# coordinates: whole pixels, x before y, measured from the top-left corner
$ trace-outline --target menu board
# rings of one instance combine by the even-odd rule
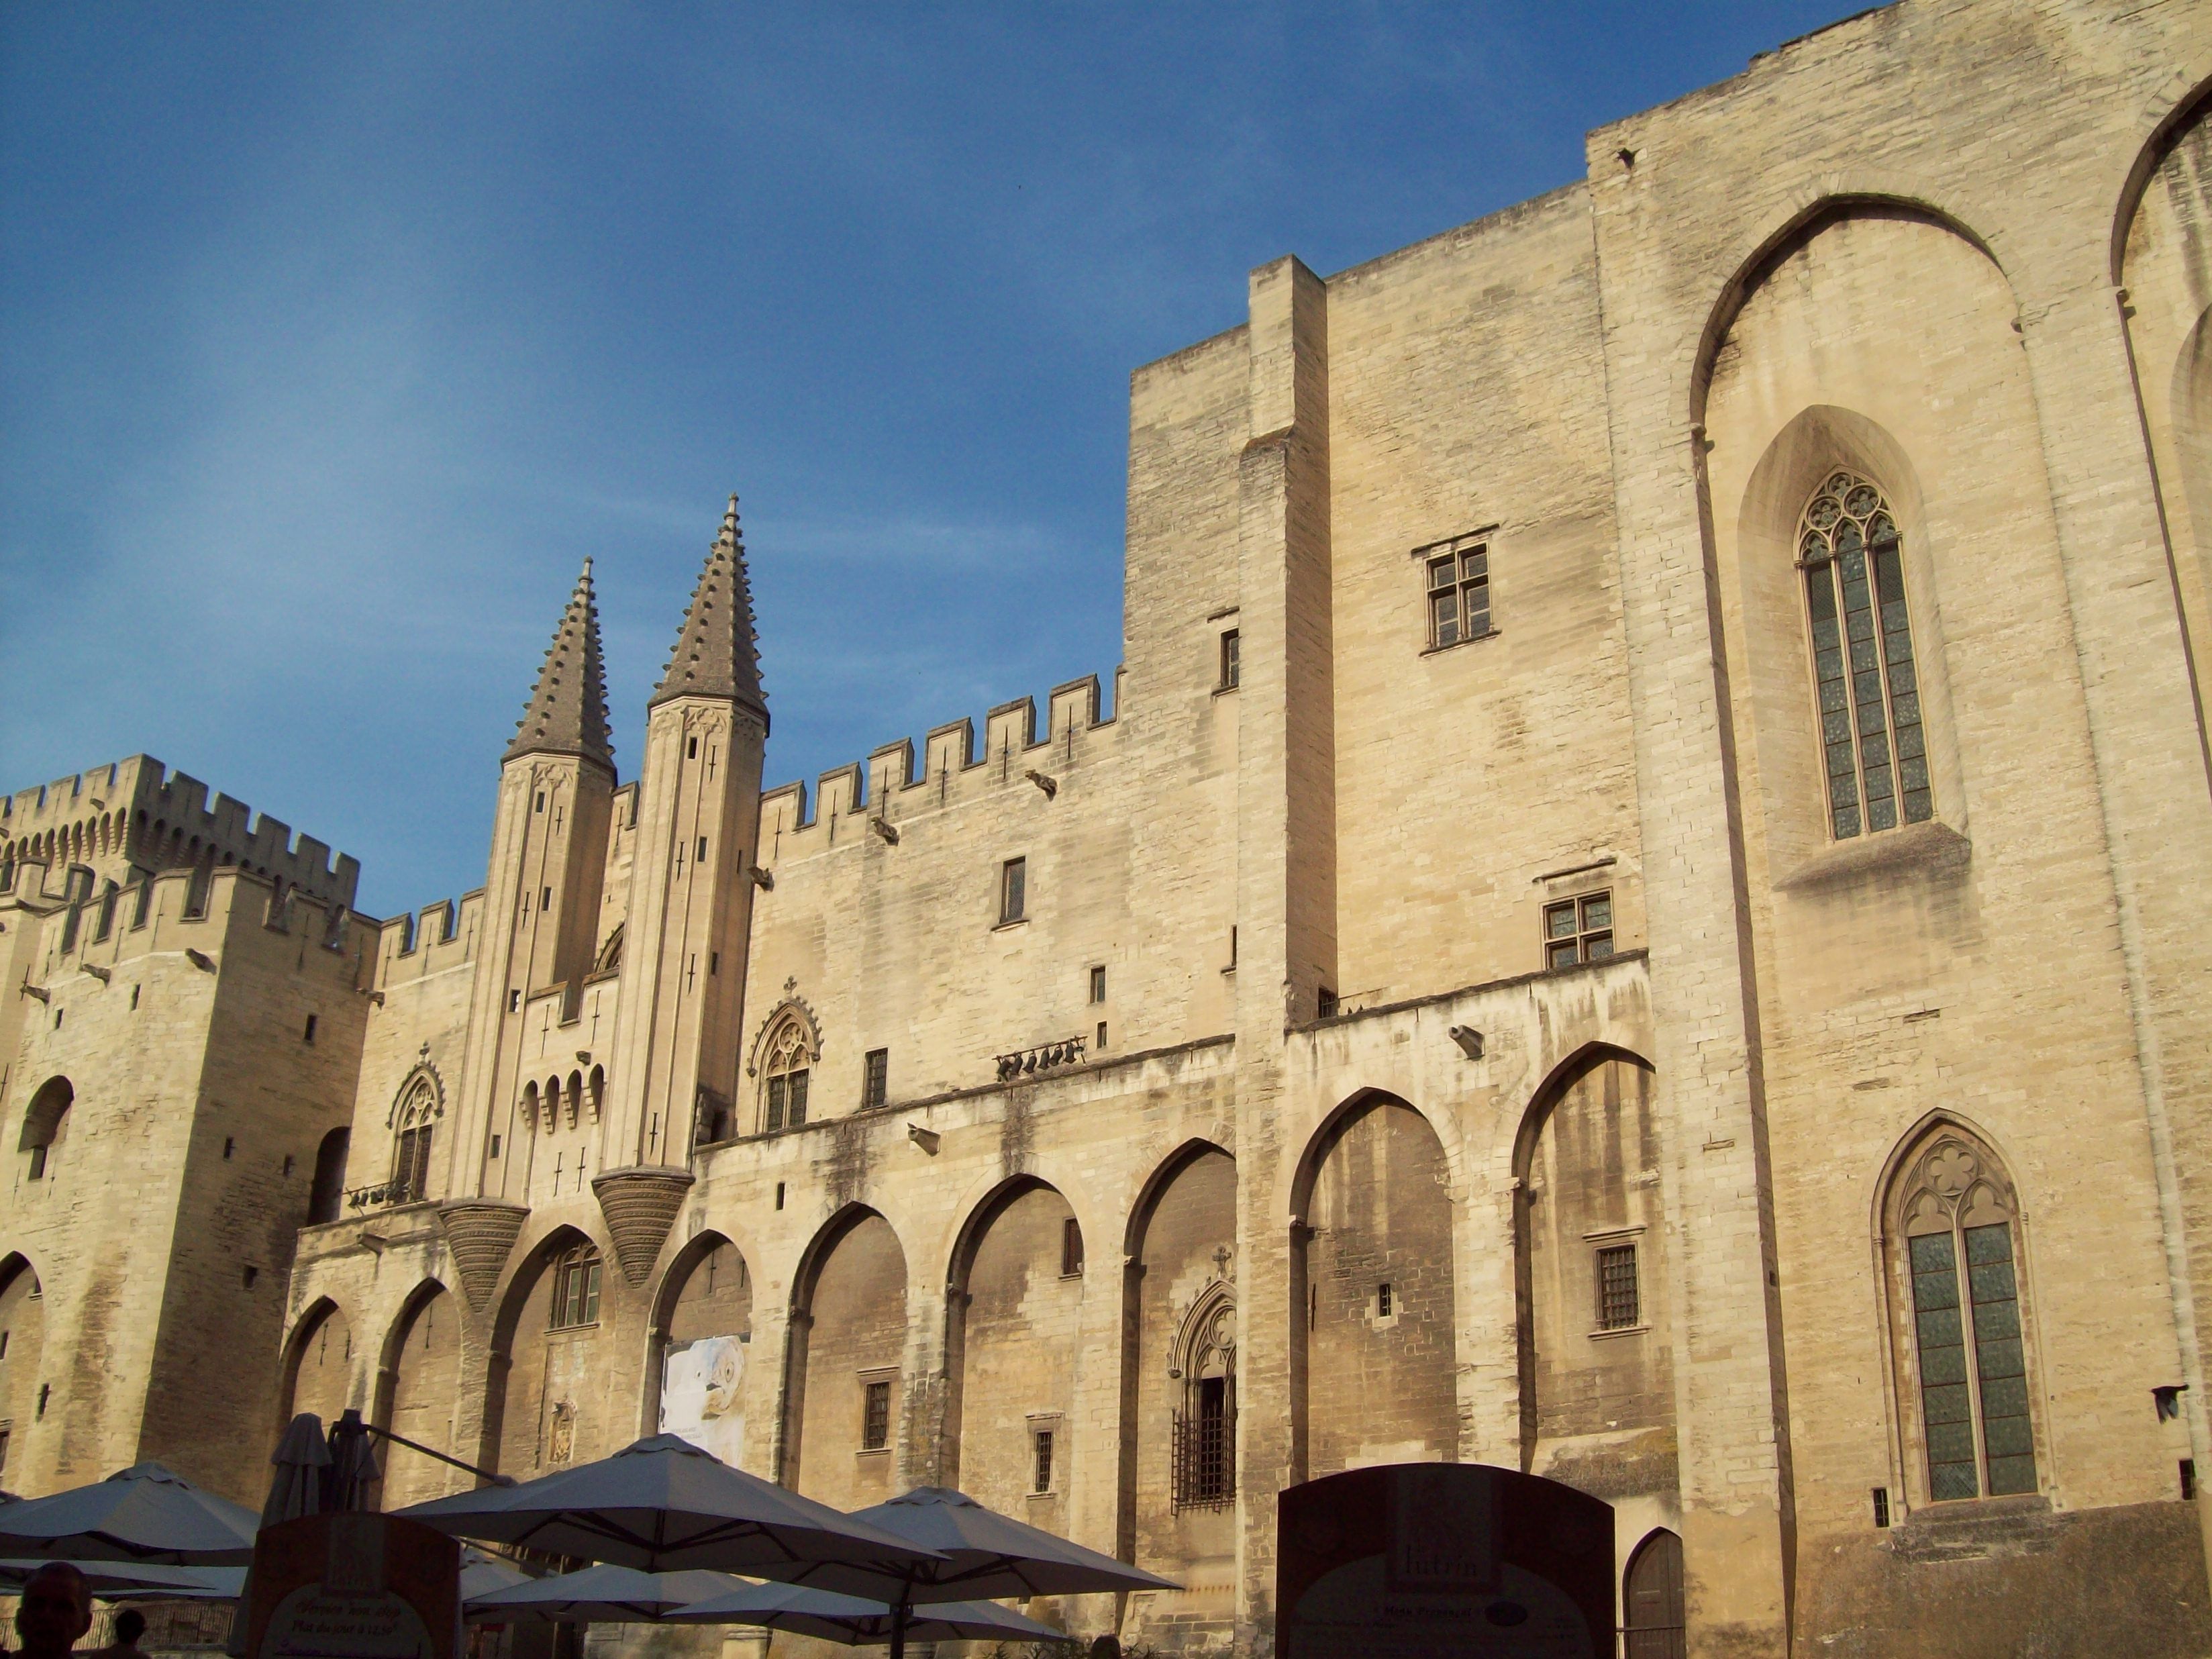
[[[381,1514],[340,1511],[305,1516],[261,1529],[250,1575],[248,1659],[456,1659],[460,1645],[459,1547],[456,1540],[422,1523]]]

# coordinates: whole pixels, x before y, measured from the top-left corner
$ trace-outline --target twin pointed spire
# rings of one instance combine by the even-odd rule
[[[751,598],[738,517],[738,499],[731,495],[720,531],[709,552],[668,664],[648,707],[681,696],[694,696],[730,699],[757,712],[765,726],[768,716],[761,681]]]
[[[599,762],[612,772],[614,766],[598,615],[587,558],[544,659],[533,693],[504,761],[534,753],[576,755]]]

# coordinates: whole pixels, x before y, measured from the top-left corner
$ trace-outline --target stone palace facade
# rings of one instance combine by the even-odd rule
[[[408,1437],[519,1477],[605,1453],[660,1425],[841,1507],[934,1481],[1170,1576],[1182,1589],[1039,1610],[1169,1650],[1272,1650],[1278,1489],[1362,1463],[1461,1459],[1533,1469],[1612,1502],[1631,1650],[1726,1655],[2212,1652],[2200,1470],[2212,1448],[2196,1267],[2212,1263],[2212,931],[2191,909],[2212,872],[2204,673],[2212,660],[2212,7],[2199,0],[1904,0],[1761,55],[1734,79],[1591,133],[1584,180],[1327,279],[1288,258],[1252,273],[1249,321],[1133,375],[1123,665],[801,783],[763,789],[763,696],[735,502],[711,546],[627,781],[611,754],[588,568],[504,757],[484,887],[396,921],[353,912],[354,865],[143,757],[15,793],[1,809],[0,1483],[32,1493],[154,1456],[250,1499],[282,1419],[354,1407]],[[387,1507],[468,1478],[401,1449],[386,1472]]]

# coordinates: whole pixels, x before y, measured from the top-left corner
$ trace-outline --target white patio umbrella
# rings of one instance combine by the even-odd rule
[[[605,1563],[572,1571],[552,1575],[465,1598],[465,1616],[471,1623],[521,1620],[606,1623],[657,1622],[694,1603],[747,1588],[747,1581],[730,1574],[698,1569],[655,1573]]]
[[[752,1585],[689,1607],[665,1617],[668,1623],[756,1626],[817,1637],[850,1645],[890,1643],[896,1609],[882,1601],[784,1583]],[[908,1613],[904,1635],[914,1640],[945,1641],[972,1639],[1064,1643],[1066,1633],[988,1601],[939,1602]]]
[[[893,1612],[890,1641],[892,1659],[902,1659],[913,1606],[972,1598],[1020,1597],[1178,1588],[1170,1581],[993,1511],[956,1490],[925,1486],[854,1514],[852,1518],[927,1553],[911,1565],[886,1572],[875,1565],[831,1561],[797,1572],[775,1575],[793,1583],[887,1601]]]
[[[655,1435],[604,1459],[510,1486],[489,1486],[425,1502],[396,1512],[454,1535],[501,1542],[657,1572],[702,1568],[786,1580],[824,1562],[842,1562],[898,1574],[933,1559],[931,1552],[729,1465],[675,1436]]]
[[[0,1557],[92,1561],[154,1562],[178,1565],[244,1565],[251,1562],[259,1518],[252,1510],[194,1486],[156,1462],[141,1462],[96,1483],[0,1507]]]

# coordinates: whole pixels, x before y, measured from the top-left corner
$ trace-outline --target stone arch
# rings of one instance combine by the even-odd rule
[[[441,1281],[429,1278],[411,1291],[387,1332],[380,1354],[373,1419],[378,1426],[450,1455],[454,1454],[459,1403],[463,1377],[465,1313],[459,1298]],[[453,1468],[406,1447],[392,1443],[380,1448],[383,1472],[380,1505],[393,1510],[456,1490],[467,1478]]]
[[[307,1220],[310,1226],[337,1221],[341,1217],[351,1127],[341,1125],[326,1132],[319,1143],[311,1188]]]
[[[1532,1100],[1516,1134],[1513,1169],[1513,1238],[1522,1467],[1614,1498],[1676,1490],[1670,1316],[1666,1303],[1668,1240],[1656,1182],[1662,1156],[1652,1067],[1639,1056],[1610,1043],[1589,1042],[1554,1069]]]
[[[1711,375],[1723,346],[1750,298],[1781,264],[1823,230],[1844,219],[1879,217],[1913,221],[1944,230],[1981,254],[2009,288],[2009,279],[1990,240],[1935,201],[1933,191],[1882,181],[1826,179],[1805,193],[1795,209],[1739,258],[1710,307],[1692,361],[1684,422],[1694,430],[1704,428]]]
[[[31,1457],[43,1439],[38,1401],[44,1355],[44,1309],[42,1280],[26,1255],[13,1251],[0,1261],[0,1425],[4,1425],[8,1440],[0,1448],[0,1484],[20,1486],[29,1484],[23,1472],[31,1468]]]
[[[1223,1378],[1224,1437],[1229,1490],[1193,1484],[1176,1425],[1192,1409],[1173,1357],[1198,1304],[1222,1296],[1235,1303],[1237,1184],[1236,1159],[1219,1145],[1194,1137],[1159,1162],[1140,1188],[1128,1221],[1122,1287],[1121,1441],[1117,1492],[1117,1554],[1173,1577],[1234,1561],[1234,1378]]]
[[[1293,1479],[1313,1479],[1370,1463],[1457,1460],[1459,1432],[1455,1364],[1455,1206],[1443,1141],[1426,1115],[1398,1096],[1368,1089],[1341,1103],[1308,1140],[1291,1187],[1290,1379]]]
[[[352,1373],[353,1332],[344,1311],[335,1300],[325,1295],[312,1304],[296,1322],[283,1352],[277,1427],[279,1431],[300,1413],[313,1413],[326,1425],[353,1401]]]
[[[2186,70],[2177,72],[2151,102],[2149,130],[2132,159],[2118,194],[2113,217],[2109,260],[2110,278],[2117,287],[2127,281],[2127,246],[2141,204],[2157,172],[2182,136],[2212,108],[2212,77],[2197,78]]]
[[[26,1109],[18,1143],[18,1151],[26,1155],[21,1172],[27,1180],[45,1179],[52,1162],[59,1157],[67,1139],[68,1121],[75,1100],[74,1086],[66,1076],[57,1074],[43,1083],[33,1096]]]
[[[734,1466],[743,1459],[747,1417],[743,1406],[752,1392],[744,1380],[750,1362],[754,1291],[750,1263],[744,1251],[726,1233],[709,1228],[696,1234],[676,1254],[655,1294],[648,1328],[644,1406],[640,1431],[675,1433]]]
[[[820,1228],[794,1273],[788,1347],[783,1441],[777,1461],[781,1482],[837,1508],[852,1509],[890,1498],[903,1488],[904,1438],[913,1414],[908,1405],[923,1382],[905,1373],[909,1291],[907,1255],[889,1219],[872,1207],[853,1203]]]
[[[946,1278],[945,1369],[947,1389],[935,1480],[966,1491],[1000,1513],[1026,1513],[1032,1524],[1066,1532],[1075,1396],[1081,1358],[1085,1261],[1080,1219],[1060,1188],[1033,1174],[1003,1180],[969,1212],[952,1250]]]
[[[498,1296],[487,1363],[486,1404],[477,1464],[524,1479],[544,1471],[552,1406],[565,1402],[571,1407],[569,1452],[579,1462],[598,1454],[586,1449],[612,1439],[606,1395],[613,1382],[613,1366],[597,1364],[599,1323],[553,1327],[556,1271],[573,1251],[588,1248],[603,1263],[613,1258],[607,1247],[579,1227],[565,1223],[556,1225],[518,1254]],[[602,1294],[620,1280],[601,1275]]]

